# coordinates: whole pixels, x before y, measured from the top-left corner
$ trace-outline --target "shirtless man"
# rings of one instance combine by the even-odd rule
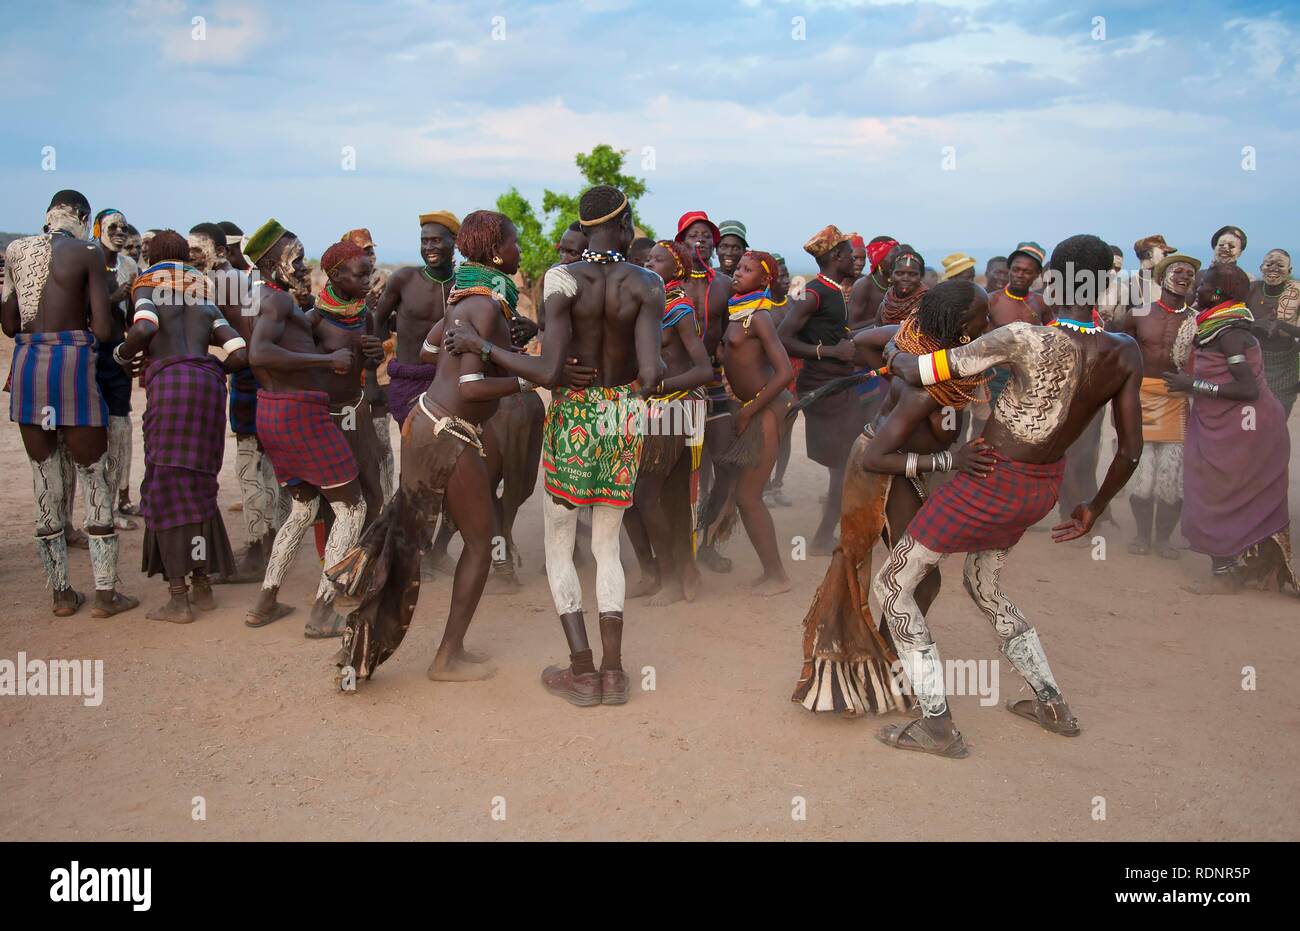
[[[892,265],[892,252],[899,244],[893,237],[882,235],[872,239],[866,246],[867,264],[863,268],[868,272],[854,281],[850,294],[848,313],[849,328],[856,331],[876,324],[880,305],[891,285],[890,272]]]
[[[131,375],[113,362],[112,354],[125,338],[131,285],[140,270],[136,262],[125,253],[128,236],[126,219],[120,210],[109,208],[96,214],[91,235],[99,244],[105,255],[105,271],[113,320],[113,335],[109,341],[99,343],[96,370],[97,383],[109,409],[108,437],[109,441],[108,480],[114,499],[114,523],[117,530],[136,530],[138,525],[127,516],[136,510],[123,511],[122,506],[129,503],[128,489],[133,445],[132,440],[131,405],[132,381]]]
[[[103,252],[97,244],[85,242],[91,209],[84,195],[68,189],[54,194],[46,214],[44,234],[17,239],[7,246],[1,316],[4,333],[16,340],[11,369],[10,416],[17,422],[32,469],[36,511],[36,545],[52,591],[55,616],[72,616],[85,601],[84,596],[70,587],[67,570],[67,541],[64,534],[64,459],[56,453],[61,442],[65,444],[84,494],[85,522],[96,589],[91,616],[106,618],[138,606],[139,601],[116,591],[119,541],[113,523],[114,490],[108,485],[108,410],[96,382],[96,341],[110,341],[113,329]]]
[[[686,295],[694,308],[697,328],[714,370],[714,377],[706,387],[708,395],[708,413],[705,431],[704,466],[700,478],[700,493],[705,502],[702,511],[709,511],[726,500],[735,477],[729,470],[713,467],[710,459],[729,445],[734,436],[732,419],[737,405],[729,396],[721,375],[718,349],[726,323],[726,308],[731,289],[730,276],[712,267],[712,256],[721,239],[720,229],[711,222],[704,211],[692,211],[680,216],[675,241],[686,246],[694,260],[685,284]],[[718,553],[713,541],[707,538],[699,539],[696,555],[697,562],[715,572],[729,572],[731,567],[730,561]],[[708,514],[701,514],[701,520],[709,521]],[[711,470],[711,481],[705,482]]]
[[[1012,366],[1013,376],[982,435],[994,459],[993,474],[979,480],[959,473],[927,500],[898,542],[873,587],[923,715],[917,721],[883,728],[878,738],[889,746],[959,758],[970,752],[953,724],[944,689],[943,664],[916,597],[918,587],[946,553],[966,552],[965,586],[1002,641],[1002,652],[1033,689],[1033,699],[1007,701],[1008,709],[1059,735],[1074,736],[1081,731],[1054,678],[1036,632],[1000,588],[999,575],[1009,552],[1026,530],[1054,508],[1064,468],[1063,455],[1107,402],[1114,401],[1118,449],[1096,498],[1076,504],[1069,520],[1053,528],[1053,539],[1062,542],[1084,536],[1135,469],[1141,453],[1141,351],[1129,336],[1104,332],[1092,322],[1092,313],[1113,261],[1107,244],[1096,236],[1078,234],[1059,243],[1051,256],[1049,298],[1058,315],[1058,326],[1040,327],[1018,322],[994,330],[964,346],[918,356],[902,352],[886,353],[891,372],[913,386],[931,385],[981,372],[1002,363]]]
[[[716,249],[720,271],[729,277],[733,275],[744,252],[749,248],[747,240],[747,230],[745,224],[737,220],[723,220],[718,227],[720,235]]]
[[[1042,272],[1046,254],[1044,249],[1035,242],[1021,242],[1007,259],[1007,281],[1002,289],[988,289],[990,325],[996,327],[1019,321],[1033,325],[1043,325],[1051,322],[1051,317],[1040,294],[1031,293],[1030,289],[1034,281]]]
[[[139,266],[141,257],[142,239],[140,232],[132,225],[127,223],[127,236],[126,243],[123,249],[123,253],[129,257]]]
[[[556,247],[560,264],[569,264],[579,261],[588,244],[588,237],[578,222],[574,221],[566,230],[558,242]]]
[[[859,234],[855,232],[850,234],[850,242],[853,259],[852,271],[845,283],[849,288],[863,277],[868,258],[866,248],[866,240]]]
[[[302,290],[309,278],[301,241],[272,218],[250,236],[244,250],[261,276],[255,296],[256,312],[249,357],[258,383],[257,434],[281,484],[289,486],[292,499],[291,512],[275,535],[261,592],[244,622],[249,627],[262,627],[292,612],[294,607],[277,602],[278,591],[316,514],[319,497],[325,497],[335,516],[325,549],[325,566],[337,562],[355,543],[365,521],[366,505],[359,490],[357,465],[343,433],[330,415],[327,370],[341,375],[354,370],[356,352],[352,347],[323,352],[314,339],[312,324],[291,293]],[[322,574],[311,616],[303,631],[308,638],[341,636],[346,622],[333,610],[334,587]]]
[[[229,425],[236,438],[236,473],[247,530],[247,546],[236,557],[234,573],[217,577],[217,583],[243,583],[260,581],[264,578],[275,531],[282,521],[281,506],[287,513],[288,501],[281,503],[282,494],[257,437],[256,420],[258,382],[246,360],[244,366],[230,372],[229,405]],[[224,320],[249,344],[256,318],[252,311],[252,282],[248,275],[232,266],[232,252],[242,257],[238,246],[229,244],[230,234],[219,224],[204,222],[191,227],[188,237],[190,264],[206,274],[212,283],[212,298]]]
[[[978,396],[983,374],[917,389],[896,378],[889,379],[879,418],[866,426],[852,447],[846,471],[840,541],[804,620],[803,663],[792,699],[811,711],[854,715],[907,709],[910,701],[894,678],[897,659],[887,626],[881,627],[873,617],[869,600],[874,546],[883,538],[887,548],[901,537],[933,488],[928,480],[933,473],[961,470],[979,477],[991,473],[993,460],[980,436],[953,452],[950,448],[964,428],[962,409]],[[905,349],[923,353],[956,347],[983,334],[988,326],[986,294],[970,282],[956,281],[939,284],[924,296],[915,316],[901,324],[876,327],[855,334],[858,362],[876,370],[883,365],[882,351],[891,339]],[[936,568],[917,589],[916,598],[923,614],[940,591],[940,573]]]
[[[408,627],[420,592],[420,555],[429,546],[433,528],[445,504],[465,541],[457,563],[444,635],[427,676],[436,681],[464,681],[488,678],[496,671],[483,658],[464,649],[464,638],[482,594],[489,570],[494,524],[482,424],[494,414],[499,399],[533,387],[507,372],[494,356],[515,355],[507,347],[518,295],[510,276],[517,272],[520,256],[516,228],[502,213],[478,210],[466,217],[455,242],[465,260],[457,267],[447,309],[455,323],[448,333],[473,334],[481,351],[442,357],[431,385],[418,399],[403,431],[399,488],[380,520],[368,529],[358,546],[326,571],[346,597],[360,602],[350,614],[340,662],[342,687],[346,690],[352,677],[366,678],[399,647]]]
[[[1183,371],[1188,363],[1196,331],[1195,316],[1188,304],[1200,262],[1189,256],[1173,255],[1161,260],[1153,269],[1152,278],[1161,296],[1150,308],[1137,307],[1124,318],[1123,331],[1136,339],[1142,353],[1143,375],[1140,391],[1144,453],[1132,481],[1130,501],[1136,524],[1136,536],[1127,549],[1135,555],[1146,555],[1151,551],[1153,523],[1155,534],[1154,545],[1159,555],[1170,560],[1180,558],[1182,552],[1169,539],[1180,522],[1183,494],[1183,447],[1188,409],[1188,395],[1170,390],[1163,376]]]
[[[363,395],[363,376],[375,369],[383,358],[383,347],[374,330],[374,320],[366,305],[374,263],[363,248],[351,241],[345,240],[331,246],[321,257],[321,268],[327,276],[327,282],[315,299],[315,307],[306,314],[316,343],[324,354],[344,349],[352,353],[353,364],[346,372],[331,371],[324,373],[325,389],[329,396],[330,414],[343,432],[359,468],[359,483],[369,521],[377,519],[384,503],[380,479],[380,454],[369,403]]]
[[[251,270],[246,258],[242,252],[243,236],[243,230],[232,221],[221,221],[217,224],[226,234],[227,257],[231,265],[235,270],[247,273]]]
[[[993,256],[986,263],[984,288],[990,295],[1006,287],[1009,281],[1009,264],[1007,256]]]
[[[447,294],[453,286],[455,243],[461,222],[447,210],[420,215],[420,253],[425,263],[422,267],[406,266],[393,271],[375,312],[375,332],[381,341],[388,338],[396,314],[396,356],[388,365],[389,384],[387,392],[390,412],[401,428],[416,401],[434,380],[435,366],[420,361],[421,347],[433,327],[444,317]]]
[[[218,482],[225,446],[226,371],[246,367],[246,341],[229,325],[210,298],[214,289],[200,271],[186,265],[191,246],[176,231],[162,230],[153,239],[150,251],[157,261],[133,287],[133,324],[113,360],[125,368],[142,352],[149,358],[140,380],[146,391],[145,468],[141,499],[146,526],[142,570],[148,575],[163,574],[168,584],[170,600],[145,616],[175,623],[193,622],[193,609],[211,610],[216,607],[209,574],[234,571],[234,559],[217,502]],[[227,355],[224,364],[207,351],[210,345],[221,346]]]
[[[650,606],[664,606],[682,600],[695,600],[699,579],[691,542],[694,529],[691,482],[701,451],[703,423],[693,421],[704,414],[705,385],[714,378],[711,363],[697,332],[694,310],[683,288],[693,260],[683,244],[665,240],[654,244],[644,265],[665,281],[665,305],[661,327],[661,354],[665,364],[664,379],[650,402],[650,427],[644,442],[633,504],[625,520],[643,575],[632,596],[650,595]],[[684,433],[687,425],[694,431],[691,436]],[[690,418],[689,424],[678,413]]]
[[[580,221],[590,236],[584,261],[550,268],[544,282],[545,339],[540,357],[520,354],[486,341],[471,328],[453,325],[444,340],[448,351],[478,353],[493,364],[538,384],[556,386],[567,359],[595,370],[596,384],[588,388],[567,388],[553,392],[544,439],[546,564],[551,589],[569,647],[570,664],[548,667],[541,676],[545,690],[580,706],[626,703],[629,683],[620,663],[625,585],[619,554],[619,537],[624,509],[631,504],[643,438],[632,428],[637,418],[629,408],[654,392],[662,377],[660,330],[664,303],[663,282],[656,274],[622,260],[633,237],[633,223],[627,196],[609,185],[596,185],[580,197]],[[595,556],[603,654],[599,673],[595,668],[584,622],[582,592],[573,557],[579,507],[592,506],[592,550]]]

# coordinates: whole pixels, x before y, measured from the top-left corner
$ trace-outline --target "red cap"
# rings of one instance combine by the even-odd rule
[[[702,221],[708,225],[712,233],[713,242],[716,248],[720,240],[721,236],[719,229],[709,218],[705,211],[692,211],[684,214],[679,218],[675,241],[681,242],[687,227],[698,221]]]

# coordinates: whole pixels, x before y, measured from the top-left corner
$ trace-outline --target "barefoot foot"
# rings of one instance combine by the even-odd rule
[[[765,577],[754,584],[754,593],[764,597],[769,597],[792,590],[792,585],[788,577],[783,574],[779,576]]]
[[[686,599],[684,588],[680,580],[675,580],[663,585],[658,592],[649,599],[647,605],[656,607],[670,605]]]
[[[164,621],[181,624],[192,623],[195,619],[188,599],[185,594],[174,595],[165,604],[146,613],[148,619]]]
[[[639,580],[628,589],[627,597],[641,597],[653,595],[660,591],[662,585],[660,576],[657,571],[649,572],[643,569]]]
[[[430,680],[451,682],[484,680],[492,677],[496,671],[496,667],[490,663],[469,661],[465,658],[466,654],[462,653],[460,657],[443,662],[436,658],[427,671],[427,676]]]

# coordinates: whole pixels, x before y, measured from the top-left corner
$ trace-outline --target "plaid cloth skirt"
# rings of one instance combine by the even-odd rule
[[[343,432],[330,416],[329,395],[322,391],[290,391],[276,392],[260,389],[258,393],[257,435],[266,455],[270,457],[277,481],[282,485],[299,482],[319,488],[330,488],[346,484],[358,477],[358,467]]]
[[[217,514],[218,479],[224,456],[223,418],[226,387],[224,368],[214,356],[172,357],[152,362],[141,377],[146,390],[146,407],[142,422],[146,466],[141,489],[141,509],[147,528],[155,532],[207,521]]]
[[[1055,506],[1065,469],[1065,459],[1051,463],[1033,464],[1013,460],[991,449],[995,461],[993,473],[985,478],[976,478],[960,472],[930,496],[908,527],[907,533],[930,550],[941,553],[973,552],[1012,548],[1028,528],[1050,513]]]

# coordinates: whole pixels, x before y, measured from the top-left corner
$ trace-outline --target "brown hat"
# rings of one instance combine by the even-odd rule
[[[1175,264],[1183,263],[1191,265],[1194,272],[1199,272],[1202,263],[1194,257],[1176,253],[1165,256],[1152,270],[1152,280],[1158,284],[1162,281],[1168,268]]]
[[[850,237],[833,225],[828,225],[807,241],[803,246],[804,250],[815,258],[825,255],[842,243],[847,242]]]
[[[1177,252],[1177,248],[1169,245],[1165,240],[1163,236],[1159,234],[1155,234],[1143,238],[1136,241],[1134,245],[1134,252],[1139,260],[1143,259],[1152,249],[1158,247],[1167,254]]]

